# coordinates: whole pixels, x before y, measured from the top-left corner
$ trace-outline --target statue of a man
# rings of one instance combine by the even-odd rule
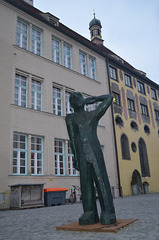
[[[100,220],[101,224],[112,224],[116,222],[116,218],[110,186],[109,181],[107,174],[102,151],[100,143],[97,136],[97,126],[100,119],[105,113],[108,107],[111,105],[113,97],[110,95],[103,95],[96,97],[90,97],[85,99],[80,92],[74,92],[70,97],[70,103],[74,110],[74,113],[66,115],[66,123],[70,140],[72,151],[74,155],[74,168],[80,171],[80,177],[82,200],[84,212],[82,216],[79,219],[79,224],[82,225],[93,224],[99,222],[99,220],[96,203],[96,198],[94,186],[94,182],[96,184],[101,210]],[[97,106],[96,110],[90,111],[89,112],[84,110],[84,105],[92,104],[96,102],[102,102]]]

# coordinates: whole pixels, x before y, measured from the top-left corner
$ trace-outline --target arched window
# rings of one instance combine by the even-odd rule
[[[122,158],[125,159],[130,160],[130,156],[129,143],[127,136],[124,134],[122,134],[121,139],[121,144]]]
[[[140,161],[141,169],[142,177],[150,177],[150,173],[148,159],[147,150],[146,145],[143,139],[141,138],[140,138],[138,143],[139,153]]]

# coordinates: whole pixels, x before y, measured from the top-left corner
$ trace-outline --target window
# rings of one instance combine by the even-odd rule
[[[65,44],[64,45],[64,66],[67,68],[72,69],[72,60],[71,51],[71,47],[69,45]]]
[[[65,175],[64,167],[65,159],[64,143],[64,141],[62,140],[55,139],[54,143],[54,147],[55,161],[55,175]]]
[[[16,41],[16,45],[26,50],[28,50],[28,24],[19,19],[17,21],[17,26]]]
[[[84,105],[84,110],[89,112],[90,110],[91,112],[91,106],[89,105]]]
[[[53,38],[52,41],[52,61],[56,63],[61,64],[61,48],[60,45],[61,47],[61,42],[58,40]]]
[[[139,152],[140,162],[142,177],[150,177],[149,160],[148,162],[147,148],[145,142],[142,138],[140,138],[138,144]]]
[[[63,115],[62,112],[62,90],[59,88],[53,87],[53,114],[61,116]]]
[[[41,56],[42,54],[42,32],[38,29],[34,27],[32,29],[32,52],[36,54]]]
[[[155,119],[159,121],[159,111],[155,110],[154,109],[155,115]]]
[[[74,156],[71,149],[70,142],[68,142],[68,165],[69,175],[76,176],[78,176],[78,172],[73,166]]]
[[[32,136],[31,139],[31,174],[37,174],[35,175],[43,174],[43,138],[41,137],[36,136]]]
[[[32,80],[31,91],[31,105],[32,109],[39,110],[41,111],[42,109],[42,83],[38,81],[34,80]]]
[[[145,89],[144,84],[139,81],[137,81],[138,91],[139,92],[145,94]]]
[[[156,91],[156,90],[151,88],[151,92],[152,98],[153,99],[157,100]]]
[[[128,110],[135,111],[135,107],[134,100],[128,99],[127,98],[128,104]]]
[[[96,70],[95,59],[93,57],[89,56],[89,64],[90,78],[94,79],[95,81],[96,79]]]
[[[116,69],[110,66],[109,65],[109,70],[110,78],[115,79],[113,80],[117,80],[117,74]]]
[[[27,105],[27,78],[24,76],[22,76],[18,74],[16,74],[15,77],[15,95],[14,100],[15,104],[19,106],[26,107]]]
[[[140,104],[141,110],[141,114],[144,115],[148,116],[148,109],[146,105]]]
[[[122,157],[124,159],[130,160],[130,155],[129,146],[129,142],[127,137],[124,133],[121,137],[121,143]]]
[[[112,92],[113,98],[113,103],[119,106],[121,105],[120,100],[120,95],[118,93]]]
[[[98,106],[100,103],[99,102],[95,102],[94,104],[93,102],[92,109],[92,110],[96,110]],[[99,120],[98,123],[99,127],[101,124],[101,120]],[[87,110],[85,111],[90,111],[91,109]],[[91,106],[89,105],[88,105],[89,107]]]
[[[22,134],[14,133],[13,140],[13,164],[12,173],[15,174],[26,174],[27,172],[27,136]]]
[[[80,63],[80,72],[82,75],[87,76],[87,65],[86,54],[85,54],[81,52],[79,53]]]
[[[125,85],[131,87],[132,87],[131,77],[126,74],[125,75]]]
[[[71,93],[67,92],[65,92],[65,100],[66,110],[66,114],[73,113],[74,110],[73,109],[70,104],[69,98],[70,98]]]

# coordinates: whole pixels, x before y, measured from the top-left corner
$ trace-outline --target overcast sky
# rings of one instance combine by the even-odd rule
[[[89,23],[93,18],[93,10],[95,10],[96,18],[100,20],[102,25],[102,37],[104,41],[104,45],[129,63],[134,67],[145,72],[146,72],[148,78],[159,84],[159,0],[82,0],[78,1],[72,0],[61,0],[57,1],[49,0],[34,0],[34,7],[35,7],[44,12],[49,12],[59,18],[60,22],[90,40]]]

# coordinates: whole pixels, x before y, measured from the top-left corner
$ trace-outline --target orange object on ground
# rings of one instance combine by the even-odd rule
[[[43,190],[45,191],[43,192],[51,192],[64,191],[68,191],[68,189],[66,188],[48,188]]]

